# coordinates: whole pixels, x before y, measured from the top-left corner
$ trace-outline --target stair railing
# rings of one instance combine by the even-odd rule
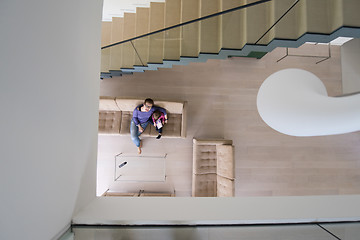
[[[107,61],[110,65],[102,67],[101,78],[105,77],[120,76],[125,73],[130,72],[148,70],[155,70],[159,67],[170,67],[182,58],[182,63],[191,62],[191,58],[197,58],[201,52],[206,55],[213,54],[218,55],[220,50],[229,50],[233,52],[240,50],[246,45],[261,45],[265,46],[273,39],[272,35],[276,32],[274,28],[281,20],[284,25],[284,18],[301,0],[286,1],[282,6],[283,12],[277,16],[256,16],[256,6],[261,7],[273,7],[273,5],[263,5],[271,2],[275,4],[273,0],[261,0],[251,3],[239,6],[226,10],[181,23],[117,42],[102,47],[102,64]],[[206,42],[213,42],[203,36],[197,43],[189,41],[195,39],[197,34],[201,33],[207,24],[213,21],[219,24],[223,24],[225,20],[233,17],[239,21],[239,25],[246,29],[247,21],[256,22],[252,26],[253,30],[251,34],[237,43],[230,43],[223,45],[224,40],[217,45],[218,49],[209,51],[203,50],[201,41]],[[218,31],[229,31],[224,36],[231,33],[231,26],[225,24],[225,29]],[[163,51],[162,58],[152,55],[154,51]],[[186,49],[189,46],[195,46],[195,50],[191,52]],[[116,51],[121,52],[115,61],[113,59]],[[256,23],[259,18],[269,20]],[[164,49],[168,49],[170,45],[170,54],[164,52]],[[205,61],[206,56],[197,61]],[[197,29],[194,34],[189,30]],[[257,52],[258,56],[265,53]],[[198,27],[201,21],[201,31]],[[248,57],[254,57],[249,53]],[[232,57],[232,53],[227,55]],[[213,31],[211,27],[209,32]],[[174,46],[180,47],[180,50]]]
[[[124,43],[129,42],[134,40],[152,35],[179,27],[193,23],[202,21],[203,20],[228,13],[253,6],[272,1],[273,0],[261,0],[259,1],[240,6],[226,10],[212,14],[202,17],[188,21],[171,26],[145,34],[141,35],[118,42],[108,45],[101,47],[101,49],[105,49],[108,48]],[[298,3],[299,0],[297,0]]]

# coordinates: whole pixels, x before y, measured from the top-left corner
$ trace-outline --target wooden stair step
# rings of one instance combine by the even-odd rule
[[[306,10],[306,1],[300,1],[280,20],[274,28],[275,32],[275,38],[280,39],[297,39],[303,35],[307,31]],[[276,21],[293,5],[294,1],[292,0],[274,0],[275,20]]]
[[[328,18],[332,15],[331,10],[331,4],[332,0],[320,0],[312,1],[306,0],[306,15],[307,27],[306,31],[312,33],[316,32],[319,33],[330,33],[331,31],[331,24]]]
[[[101,32],[102,30],[101,37],[101,47],[108,45],[111,43],[111,28],[112,22],[102,22],[102,27]]]
[[[343,18],[344,20],[343,11],[343,6],[342,1],[331,0],[330,11],[331,13],[329,21],[330,23],[330,28],[331,32],[332,32],[343,26]],[[357,2],[354,7],[358,6],[357,10],[359,10],[360,8],[359,1],[355,1]],[[358,14],[354,15],[356,16],[360,15]]]
[[[360,25],[360,16],[359,12],[360,6],[360,1],[358,0],[343,0],[342,6],[343,10],[343,24],[344,26],[355,27],[359,27]]]
[[[133,66],[135,59],[135,51],[131,43],[132,42],[127,42],[123,44],[122,43],[121,58],[122,63],[121,66],[123,68],[133,68]],[[126,40],[135,37],[136,32],[135,29],[135,25],[136,13],[124,13],[124,20],[123,35],[123,39]]]
[[[274,3],[272,0],[271,2],[267,2],[250,7],[246,9],[246,42],[249,44],[253,44],[258,41],[263,34],[271,27],[275,21],[274,14]],[[274,30],[272,30],[263,37],[257,44],[261,44],[266,45],[273,39],[275,34]]]
[[[123,40],[123,34],[124,18],[117,17],[113,17],[112,19],[111,32],[111,43],[115,43],[119,42]],[[122,60],[121,56],[122,52],[122,48],[121,44],[116,46],[110,48],[110,70],[119,70],[122,66]]]
[[[123,30],[124,18],[118,17],[114,17],[112,18],[111,31],[111,43],[115,43],[123,40]]]
[[[306,10],[307,26],[306,28],[307,32],[315,32],[318,28],[320,31],[320,33],[325,33],[329,31],[328,16],[327,12],[323,10],[328,8],[326,3],[328,0],[323,1],[325,0],[309,1],[305,0],[306,6]]]
[[[219,53],[221,46],[221,16],[217,16],[211,18],[200,21],[200,53]],[[202,17],[219,12],[221,8],[220,0],[200,0],[200,17]]]
[[[195,22],[193,23],[182,26],[182,35],[180,53],[181,56],[190,57],[198,57],[200,51],[199,47],[200,31],[200,22]],[[181,13],[181,22],[184,22],[199,18],[200,14],[200,0],[182,0]]]
[[[149,37],[142,37],[144,38],[137,39],[133,41],[137,54],[136,53],[134,65],[139,66],[147,66],[149,51]],[[149,33],[150,26],[149,21],[149,17],[150,9],[148,8],[142,8],[138,7],[136,11],[136,36],[139,36],[144,34]]]
[[[221,47],[227,49],[242,49],[246,43],[246,10],[243,9],[235,11],[222,15],[221,28]],[[245,0],[221,0],[221,11],[223,11],[247,4]]]
[[[109,72],[110,68],[110,49],[108,48],[106,49],[102,49],[101,52],[101,72]]]
[[[159,32],[161,33],[154,34],[149,36],[149,45],[148,62],[151,63],[161,63],[163,62],[164,52],[164,32]],[[150,6],[149,17],[149,28],[150,32],[156,31],[164,28],[164,15],[165,3],[157,2],[151,2]]]
[[[180,40],[181,32],[181,27],[177,27],[177,28],[172,29],[165,32],[164,35],[165,39],[164,44],[164,59],[169,60],[176,60],[180,59],[180,44],[181,38]],[[181,0],[167,0],[165,3],[165,27],[169,27],[172,26],[179,24],[181,20]]]
[[[110,44],[111,36],[111,22],[102,22],[102,28],[101,43],[101,47],[105,46]],[[102,49],[101,52],[101,72],[108,72],[110,69],[110,50],[108,49]]]

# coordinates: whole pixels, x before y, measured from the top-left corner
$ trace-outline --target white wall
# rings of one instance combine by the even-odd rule
[[[242,224],[265,223],[290,223],[332,221],[349,221],[360,220],[360,209],[358,206],[360,199],[360,195],[350,195],[346,196],[313,196],[291,197],[255,197],[221,198],[158,198],[154,197],[148,198],[132,198],[100,197],[96,199],[72,219],[75,224],[120,224],[124,225],[159,224],[170,225],[183,224],[187,225],[196,224]]]
[[[360,91],[360,67],[359,69],[360,61],[360,39],[357,38],[345,43],[341,48],[341,55],[342,73],[343,93],[345,94],[352,93]]]
[[[170,226],[166,227],[121,227],[117,228],[111,227],[73,228],[76,236],[76,240],[112,240],[127,239],[146,240],[150,239],[163,240],[175,239],[198,240],[234,240],[280,240],[284,239],[299,240],[309,239],[314,240],[328,240],[336,238],[316,224],[302,224],[298,225],[287,225],[255,226],[212,226],[190,227],[174,227]],[[341,223],[339,224],[322,224],[321,226],[328,230],[340,239],[353,240],[359,239],[360,233],[360,223]]]
[[[1,135],[0,140],[0,239],[51,239],[69,224],[74,213],[95,197],[95,172],[97,144],[97,129],[100,53],[100,36],[102,0],[64,0],[60,1],[38,0],[1,0],[0,5],[0,107],[1,111],[0,130]],[[81,181],[86,182],[87,186],[80,191]]]

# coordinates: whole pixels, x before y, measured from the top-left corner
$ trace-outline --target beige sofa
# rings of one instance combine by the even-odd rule
[[[193,167],[192,190],[192,197],[233,197],[235,189],[234,181],[235,177],[234,151],[231,140],[205,140],[193,139]]]
[[[111,134],[130,135],[130,124],[132,117],[132,113],[135,107],[143,103],[144,99],[137,99],[114,97],[100,97],[99,106],[99,134]],[[168,113],[168,123],[164,126],[162,135],[165,137],[177,137],[186,138],[186,116],[187,102],[161,101],[154,99],[156,105],[165,108]],[[149,124],[142,136],[157,136],[157,132],[154,126]]]

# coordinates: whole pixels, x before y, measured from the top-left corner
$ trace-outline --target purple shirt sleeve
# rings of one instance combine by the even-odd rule
[[[138,106],[134,109],[133,114],[133,118],[132,118],[136,126],[137,125],[140,123],[140,122],[138,118],[139,109],[138,111],[139,106]]]

